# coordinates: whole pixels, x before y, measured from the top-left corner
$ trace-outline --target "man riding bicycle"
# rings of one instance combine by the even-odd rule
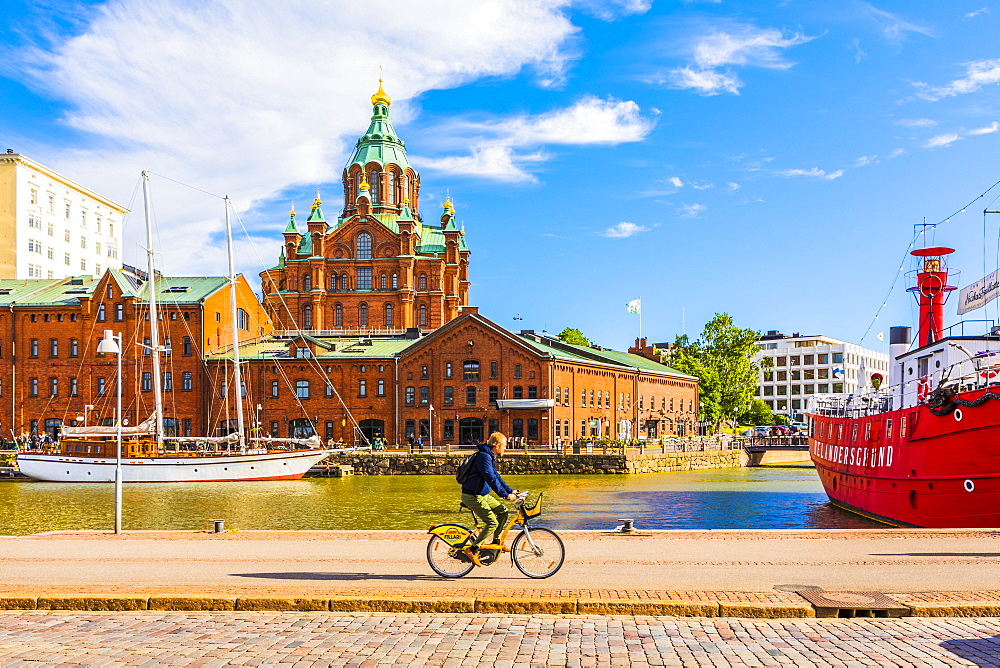
[[[499,540],[498,532],[508,521],[508,509],[501,501],[490,495],[490,489],[499,497],[512,502],[518,497],[497,472],[496,459],[503,455],[507,441],[506,435],[495,431],[489,437],[487,443],[477,445],[477,452],[467,478],[462,484],[461,501],[485,524],[479,534],[461,551],[478,566],[482,565],[479,558],[479,549],[488,537],[492,536],[492,543],[497,544]]]

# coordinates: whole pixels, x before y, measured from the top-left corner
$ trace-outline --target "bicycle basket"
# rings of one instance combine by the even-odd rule
[[[533,505],[529,506],[525,505],[522,506],[522,511],[527,519],[528,518],[536,517],[541,514],[541,501],[543,494],[540,492]]]

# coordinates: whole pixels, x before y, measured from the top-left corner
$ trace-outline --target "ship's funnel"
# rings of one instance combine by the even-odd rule
[[[911,327],[907,326],[895,326],[890,328],[889,339],[889,347],[890,359],[895,359],[907,351],[912,340]]]
[[[943,247],[930,247],[912,251],[910,255],[917,256],[921,266],[915,273],[915,285],[907,290],[916,296],[919,307],[919,335],[918,343],[921,348],[943,338],[944,326],[944,306],[951,292],[956,290],[956,286],[948,283],[950,274],[947,265],[947,255],[953,253],[954,249]]]

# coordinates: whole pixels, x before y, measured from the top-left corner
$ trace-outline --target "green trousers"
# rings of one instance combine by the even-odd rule
[[[484,543],[488,537],[492,536],[494,543],[498,542],[500,530],[505,526],[509,518],[509,510],[500,500],[491,495],[472,495],[462,493],[461,499],[484,524],[482,529],[471,544],[477,547]]]

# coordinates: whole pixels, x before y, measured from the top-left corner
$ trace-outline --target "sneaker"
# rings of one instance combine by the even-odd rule
[[[462,548],[461,553],[467,557],[477,566],[482,566],[479,556],[479,550],[477,547],[469,545]]]

